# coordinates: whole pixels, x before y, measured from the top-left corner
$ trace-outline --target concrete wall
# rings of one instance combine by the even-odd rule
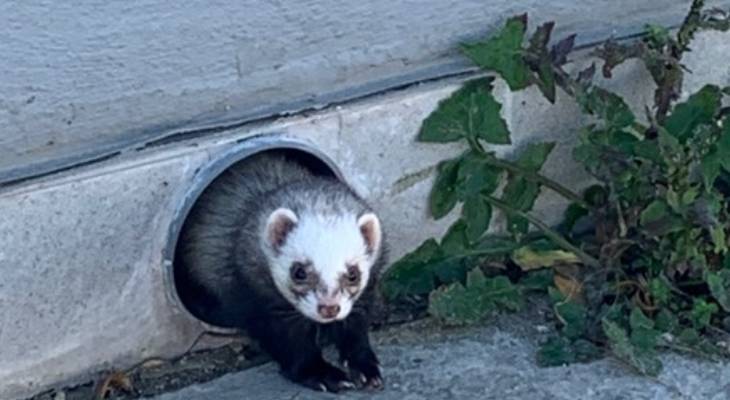
[[[402,90],[376,95],[316,112],[225,129],[223,128],[158,146],[124,152],[113,158],[0,188],[0,399],[14,398],[40,391],[52,383],[77,381],[106,366],[123,367],[152,356],[171,356],[185,350],[204,328],[179,307],[167,278],[170,266],[165,254],[170,244],[170,229],[191,188],[209,165],[238,147],[252,144],[247,140],[267,140],[275,135],[308,144],[330,158],[343,172],[343,177],[379,209],[391,237],[395,259],[430,236],[440,236],[447,224],[428,220],[425,199],[438,161],[461,150],[456,146],[425,145],[413,141],[422,120],[460,81],[444,79]],[[119,10],[104,12],[101,3],[90,2],[88,12],[72,13],[58,2],[39,5],[0,3],[0,19],[9,18],[17,23],[0,25],[0,161],[7,171],[23,171],[24,165],[39,173],[42,162],[101,151],[108,144],[148,138],[166,131],[151,129],[167,118],[182,125],[196,115],[231,100],[239,112],[260,98],[273,103],[287,98],[280,96],[266,97],[266,89],[254,97],[234,97],[242,86],[225,87],[228,78],[217,77],[215,68],[206,71],[201,63],[211,59],[203,43],[220,43],[201,33],[200,47],[193,46],[187,36],[174,35],[166,27],[181,9],[169,9],[166,15],[158,2],[144,12],[136,10],[138,21],[122,24],[110,15],[128,15],[132,7],[118,6]],[[512,95],[501,84],[496,90],[504,103],[503,113],[514,133],[514,146],[548,138],[559,142],[546,172],[570,186],[581,186],[587,179],[567,154],[575,140],[574,128],[581,122],[575,105],[560,95],[558,105],[550,105],[531,89]],[[159,49],[186,53],[189,65],[198,65],[187,81],[183,63],[168,65],[168,75],[131,73],[123,79],[126,67],[108,70],[114,58],[94,58],[100,53],[66,52],[63,47],[114,42],[104,29],[148,29],[159,33],[153,38],[167,44]],[[700,34],[687,65],[694,73],[688,79],[688,91],[698,88],[705,80],[727,86],[730,82],[730,36],[717,33]],[[618,69],[615,79],[607,84],[630,98],[638,113],[653,93],[647,73],[633,62]],[[68,32],[78,24],[107,42],[81,36],[67,42],[36,31],[27,25],[41,24],[44,28],[59,23],[52,32]],[[536,212],[547,218],[558,220],[561,203],[555,196],[546,195]],[[88,102],[72,122],[58,124],[67,100]],[[149,65],[135,57],[145,46],[131,43],[115,49],[129,57],[125,63]],[[81,56],[89,62],[73,71],[52,67],[54,61]],[[59,133],[57,151],[38,150],[46,134]],[[357,68],[339,70],[342,85],[369,75],[360,75]],[[333,76],[318,72],[310,88],[327,87]],[[46,87],[33,101],[22,98],[27,87]],[[40,43],[56,44],[41,63]],[[196,33],[202,18],[190,10],[191,27]],[[412,67],[407,63],[392,68],[395,75]],[[158,97],[150,96],[149,88],[164,87]],[[25,57],[18,55],[21,42],[28,44]],[[664,15],[676,2],[667,2],[659,14]],[[515,147],[500,147],[495,150],[508,155]],[[236,23],[235,12],[220,20]],[[306,70],[303,66],[301,90],[305,89]],[[283,75],[275,79],[294,79],[294,64],[290,76]],[[36,75],[40,86],[26,85]],[[615,12],[628,12],[633,1]],[[129,132],[149,132],[147,136],[130,135]],[[13,63],[33,68],[8,68]],[[33,11],[23,22],[16,18]],[[106,26],[98,15],[107,15]]]
[[[294,2],[247,0],[231,2],[222,0],[181,2],[158,0],[111,2],[103,0],[49,1],[4,0],[0,8],[0,183],[36,175],[131,149],[156,138],[198,128],[230,124],[296,110],[322,106],[411,82],[461,72],[467,67],[453,51],[456,42],[488,32],[512,14],[528,12],[537,20],[557,19],[561,32],[579,32],[581,42],[637,32],[647,22],[670,24],[680,21],[690,0],[550,0],[412,0],[395,2],[387,0],[313,0]],[[716,0],[713,4],[730,4],[728,0]]]

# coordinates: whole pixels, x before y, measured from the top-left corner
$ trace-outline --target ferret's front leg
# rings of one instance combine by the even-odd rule
[[[280,366],[282,374],[290,380],[316,390],[335,392],[355,387],[345,372],[325,361],[316,340],[316,324],[303,322],[297,324],[289,323],[274,319],[261,318],[249,323],[247,329],[249,334],[260,343],[264,350],[268,352]]]
[[[369,339],[369,335],[368,331],[369,327],[368,319],[364,312],[358,310],[354,310],[344,321],[338,323],[335,330],[335,343],[340,353],[340,357],[343,363],[347,366],[351,373],[351,377],[357,384],[370,389],[382,389],[384,386],[380,365],[377,357],[372,349]]]

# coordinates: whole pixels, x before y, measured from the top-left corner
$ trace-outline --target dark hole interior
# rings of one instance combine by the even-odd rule
[[[207,315],[209,298],[188,272],[188,267],[181,261],[183,257],[179,257],[181,239],[186,229],[187,221],[187,216],[194,212],[200,200],[209,188],[221,183],[220,175],[210,182],[206,188],[202,191],[186,216],[186,220],[183,224],[176,245],[173,267],[174,283],[177,294],[183,305],[193,316],[211,325],[228,328],[223,320],[214,315]],[[314,174],[333,178],[337,178],[336,174],[328,164],[316,156],[305,151],[296,149],[271,149],[247,157],[231,165],[228,169],[233,168],[253,156],[264,153],[274,153],[283,154],[287,159],[297,162],[309,170]]]

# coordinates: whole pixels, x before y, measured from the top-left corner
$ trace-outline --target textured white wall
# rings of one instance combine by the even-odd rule
[[[491,30],[509,15],[528,11],[538,20],[557,19],[563,31],[579,31],[584,41],[636,31],[647,22],[677,23],[690,0],[518,0],[383,0],[229,1],[223,0],[178,2],[169,0],[109,1],[4,0],[0,2],[0,183],[37,174],[124,149],[178,129],[243,120],[315,106],[462,69],[464,65],[452,52],[457,42]]]

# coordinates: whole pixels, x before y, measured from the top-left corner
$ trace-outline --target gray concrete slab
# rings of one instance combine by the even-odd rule
[[[419,324],[405,328],[400,328],[376,335],[377,350],[382,360],[387,388],[381,392],[348,392],[339,395],[319,393],[292,384],[279,375],[277,366],[272,363],[226,376],[210,382],[189,387],[176,392],[158,396],[153,400],[228,400],[255,399],[266,400],[295,399],[299,400],[340,399],[416,400],[427,399],[560,400],[590,399],[599,400],[724,400],[730,398],[730,364],[693,360],[677,355],[667,354],[662,357],[665,367],[664,371],[657,379],[638,376],[613,359],[605,359],[591,363],[541,369],[534,363],[536,344],[540,339],[535,326],[524,319],[508,317],[496,326],[489,325],[472,329],[442,331],[429,325]],[[520,325],[521,329],[515,329],[515,324]]]

